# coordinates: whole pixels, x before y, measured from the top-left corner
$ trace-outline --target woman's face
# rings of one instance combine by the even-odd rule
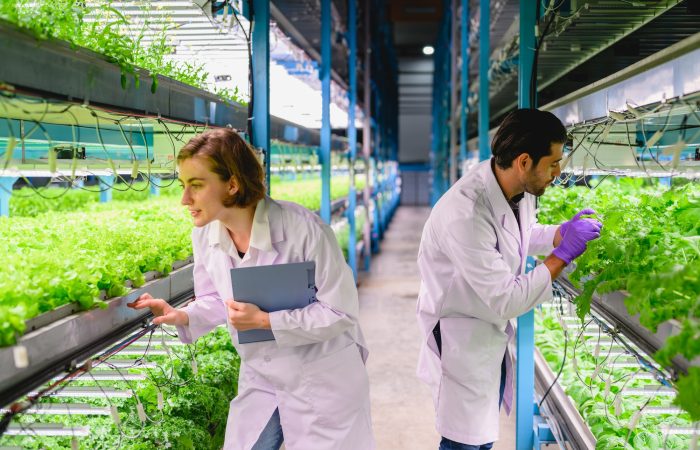
[[[223,204],[223,199],[237,192],[237,187],[234,182],[224,182],[219,179],[218,175],[211,171],[207,162],[201,158],[196,156],[184,160],[179,165],[179,181],[183,189],[181,204],[187,206],[192,217],[194,225],[198,227],[204,226],[220,217],[227,209]]]

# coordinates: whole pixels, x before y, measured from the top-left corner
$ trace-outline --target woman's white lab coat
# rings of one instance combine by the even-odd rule
[[[231,268],[315,260],[316,267],[317,302],[303,309],[270,313],[270,323],[276,341],[239,344],[236,329],[228,325],[233,342],[242,359],[237,396],[230,404],[224,450],[248,450],[253,446],[275,409],[279,408],[286,449],[291,450],[346,449],[350,450],[375,448],[371,427],[368,378],[364,363],[368,354],[358,322],[359,310],[357,291],[351,271],[345,261],[330,227],[322,223],[316,215],[293,203],[274,201],[266,197],[256,206],[249,250],[241,261],[224,225],[219,220],[193,230],[195,300],[184,308],[189,316],[189,326],[177,328],[181,341],[189,343],[221,324],[227,323],[227,307],[222,301],[233,298],[230,274]]]
[[[480,445],[498,440],[500,369],[505,354],[506,358],[506,381],[503,404],[509,414],[513,398],[513,366],[511,356],[506,354],[507,344],[514,334],[510,320],[551,298],[552,285],[549,270],[543,264],[525,275],[524,270],[527,255],[547,254],[552,251],[556,227],[536,224],[534,196],[526,194],[519,204],[521,228],[496,180],[489,161],[484,161],[463,176],[436,204],[424,228],[418,256],[418,263],[422,281],[417,308],[417,314],[424,339],[419,359],[418,376],[431,386],[436,412],[437,431],[443,436],[460,443]],[[439,320],[442,343],[442,357],[438,352],[432,331]]]

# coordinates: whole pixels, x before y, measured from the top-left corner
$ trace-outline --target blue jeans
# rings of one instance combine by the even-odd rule
[[[252,448],[251,450],[279,450],[284,440],[282,427],[281,425],[279,412],[277,408],[272,415],[268,423],[262,431],[258,440]]]
[[[482,445],[474,445],[462,444],[448,439],[443,437],[440,443],[439,450],[490,450],[494,443],[490,443]]]
[[[481,445],[472,445],[459,443],[444,437],[442,437],[439,448],[439,450],[490,450],[494,443],[489,443]],[[501,368],[500,390],[499,401],[499,409],[502,402],[505,387],[506,375],[506,369],[505,356]]]

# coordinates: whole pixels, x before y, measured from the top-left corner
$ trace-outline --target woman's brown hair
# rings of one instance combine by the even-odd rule
[[[234,130],[226,128],[219,128],[206,131],[192,138],[179,152],[177,158],[178,164],[187,159],[197,156],[208,161],[212,171],[217,174],[222,181],[227,182],[233,177],[238,186],[238,191],[223,201],[224,206],[245,208],[254,205],[265,196],[264,174],[263,169],[253,150]]]

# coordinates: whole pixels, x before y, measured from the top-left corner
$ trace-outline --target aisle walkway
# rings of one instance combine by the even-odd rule
[[[378,450],[438,450],[439,437],[434,426],[434,412],[429,390],[415,375],[420,339],[415,313],[416,301],[420,284],[416,260],[423,225],[431,211],[427,208],[399,207],[381,245],[381,252],[373,258],[370,273],[361,273],[359,286],[361,323],[370,351],[368,367],[370,379],[373,423]],[[509,421],[504,414],[501,420],[501,440],[494,446],[494,450],[514,450],[514,413]]]

